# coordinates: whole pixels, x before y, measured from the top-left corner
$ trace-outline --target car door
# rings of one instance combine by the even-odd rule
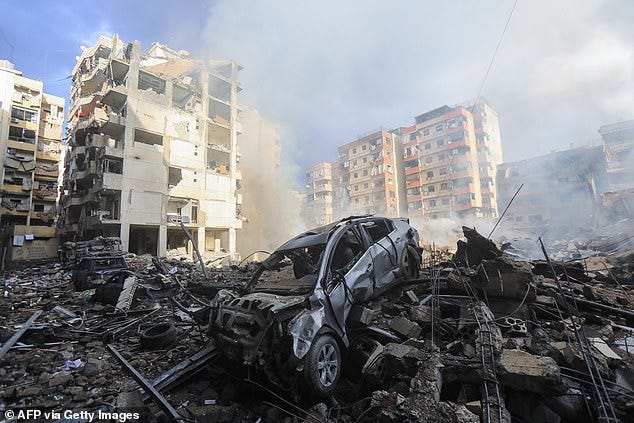
[[[354,225],[351,225],[334,236],[325,253],[327,258],[321,266],[327,266],[324,273],[324,291],[327,297],[327,306],[330,310],[332,318],[341,332],[345,332],[345,322],[353,304],[364,301],[373,290],[374,280],[374,272],[373,263],[367,249],[367,245]],[[345,262],[341,257],[343,249],[341,247],[342,243],[349,242],[353,237],[359,246],[353,249],[353,259],[342,268],[337,268],[338,264]]]
[[[400,261],[398,245],[401,240],[396,237],[397,232],[390,220],[381,218],[376,218],[361,223],[360,227],[369,241],[370,245],[368,250],[372,258],[375,275],[375,279],[374,290],[381,290],[390,284],[395,280]]]

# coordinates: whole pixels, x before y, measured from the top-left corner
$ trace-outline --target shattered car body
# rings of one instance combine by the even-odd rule
[[[87,257],[83,257],[78,263],[72,273],[72,281],[75,289],[79,291],[90,289],[105,283],[108,278],[122,271],[126,271],[129,267],[123,256],[91,256]]]
[[[421,260],[418,232],[405,219],[364,216],[350,218],[306,232],[285,243],[258,267],[246,286],[244,295],[228,290],[221,290],[214,300],[210,321],[210,334],[220,351],[229,359],[263,368],[272,382],[288,387],[297,371],[303,372],[312,393],[323,396],[333,390],[341,373],[342,353],[350,344],[347,319],[354,304],[362,304],[380,295],[402,281],[417,278]]]

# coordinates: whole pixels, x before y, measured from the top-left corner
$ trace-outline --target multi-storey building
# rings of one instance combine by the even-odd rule
[[[539,233],[549,230],[551,235],[556,231],[572,230],[588,226],[593,223],[593,217],[600,205],[600,195],[605,192],[607,176],[603,149],[601,145],[575,148],[521,161],[502,164],[498,166],[498,205],[501,209],[508,204],[519,187],[524,184],[521,190],[509,208],[503,223],[515,229],[534,230]]]
[[[482,204],[481,213],[484,218],[498,217],[497,194],[497,166],[503,162],[500,131],[497,113],[485,102],[478,102],[469,109],[473,116],[476,141],[476,146],[478,161],[478,168],[480,179],[480,188],[482,199]]]
[[[342,217],[353,214],[375,214],[393,217],[406,215],[406,207],[402,176],[402,146],[400,133],[396,131],[389,132],[381,130],[338,147],[339,156],[333,171],[335,175],[334,192],[334,218]]]
[[[64,99],[43,93],[43,82],[24,77],[21,72],[15,69],[12,63],[2,60],[0,64],[0,166],[2,173],[2,181],[0,197],[0,220],[3,230],[3,248],[8,249],[3,256],[10,262],[53,258],[57,256],[57,245],[54,226],[58,193],[59,164],[62,153],[62,134]]]
[[[58,227],[61,240],[78,240],[100,235],[121,237],[123,248],[131,252],[165,255],[166,249],[190,246],[180,226],[181,221],[188,228],[201,253],[213,256],[220,254],[232,256],[236,253],[236,231],[242,224],[237,206],[238,160],[236,141],[239,132],[237,92],[241,89],[236,76],[241,67],[230,61],[194,61],[186,51],[175,51],[157,42],[143,55],[139,42],[125,43],[116,36],[110,38],[101,36],[95,45],[82,51],[72,72],[71,102],[67,125],[71,150],[66,156],[61,215]]]
[[[401,130],[404,137],[404,167],[409,215],[414,216],[424,215],[433,218],[448,217],[492,217],[497,215],[497,206],[495,200],[495,168],[501,160],[501,149],[498,122],[494,111],[487,104],[477,104],[470,108],[462,106],[443,106],[415,117],[415,125]]]
[[[333,183],[332,164],[327,162],[322,162],[314,165],[306,169],[305,176],[305,186],[306,190],[305,207],[305,212],[309,225],[324,225],[333,221]]]
[[[611,191],[619,191],[634,188],[634,120],[618,122],[602,126],[599,129],[606,156],[608,179],[608,189]]]

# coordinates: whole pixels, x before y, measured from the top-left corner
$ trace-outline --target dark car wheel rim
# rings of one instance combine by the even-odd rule
[[[318,356],[317,369],[319,373],[319,378],[322,385],[328,387],[334,383],[337,375],[339,365],[335,348],[332,344],[327,344],[322,346]]]

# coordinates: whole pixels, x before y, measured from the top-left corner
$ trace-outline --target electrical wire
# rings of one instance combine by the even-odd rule
[[[502,42],[517,4],[519,0],[515,0],[515,1],[506,21],[505,25],[497,44],[488,66],[478,91],[478,95],[477,95],[471,110],[472,114],[478,99],[481,95],[486,81],[493,65],[494,61]]]

